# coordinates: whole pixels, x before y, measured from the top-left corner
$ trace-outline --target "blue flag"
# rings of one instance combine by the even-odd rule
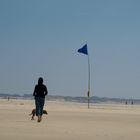
[[[84,53],[82,54],[88,55],[87,44],[85,44],[82,48],[78,49],[79,54],[80,53]]]

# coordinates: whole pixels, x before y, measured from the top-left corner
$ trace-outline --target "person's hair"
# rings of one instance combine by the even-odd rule
[[[43,78],[41,77],[39,77],[38,82],[39,86],[41,84],[43,84]]]

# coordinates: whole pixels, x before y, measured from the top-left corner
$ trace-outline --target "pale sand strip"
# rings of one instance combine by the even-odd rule
[[[31,122],[29,114],[34,106],[34,100],[13,100],[9,101],[0,99],[0,140],[59,140],[140,140],[140,106],[136,105],[132,106],[128,105],[100,104],[92,105],[91,109],[87,109],[87,105],[85,104],[70,103],[64,102],[50,102],[52,101],[46,102],[45,108],[47,108],[49,115],[47,116],[43,115],[43,120],[41,123],[37,123],[37,119]]]

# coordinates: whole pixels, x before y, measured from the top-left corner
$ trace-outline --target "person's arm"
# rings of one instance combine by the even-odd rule
[[[45,95],[44,93],[45,97],[48,93],[47,87],[45,85]]]

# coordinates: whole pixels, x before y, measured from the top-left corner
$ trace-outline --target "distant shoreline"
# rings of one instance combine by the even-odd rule
[[[90,99],[90,103],[111,103],[126,104],[140,104],[140,99],[128,99],[114,98],[102,97],[92,96]],[[66,96],[52,95],[48,95],[46,98],[46,100],[51,101],[59,101],[72,102],[83,103],[87,103],[87,97],[78,97]],[[32,100],[35,98],[30,94],[19,95],[17,94],[8,94],[0,93],[0,99],[8,99],[6,100],[13,99],[17,99]]]

